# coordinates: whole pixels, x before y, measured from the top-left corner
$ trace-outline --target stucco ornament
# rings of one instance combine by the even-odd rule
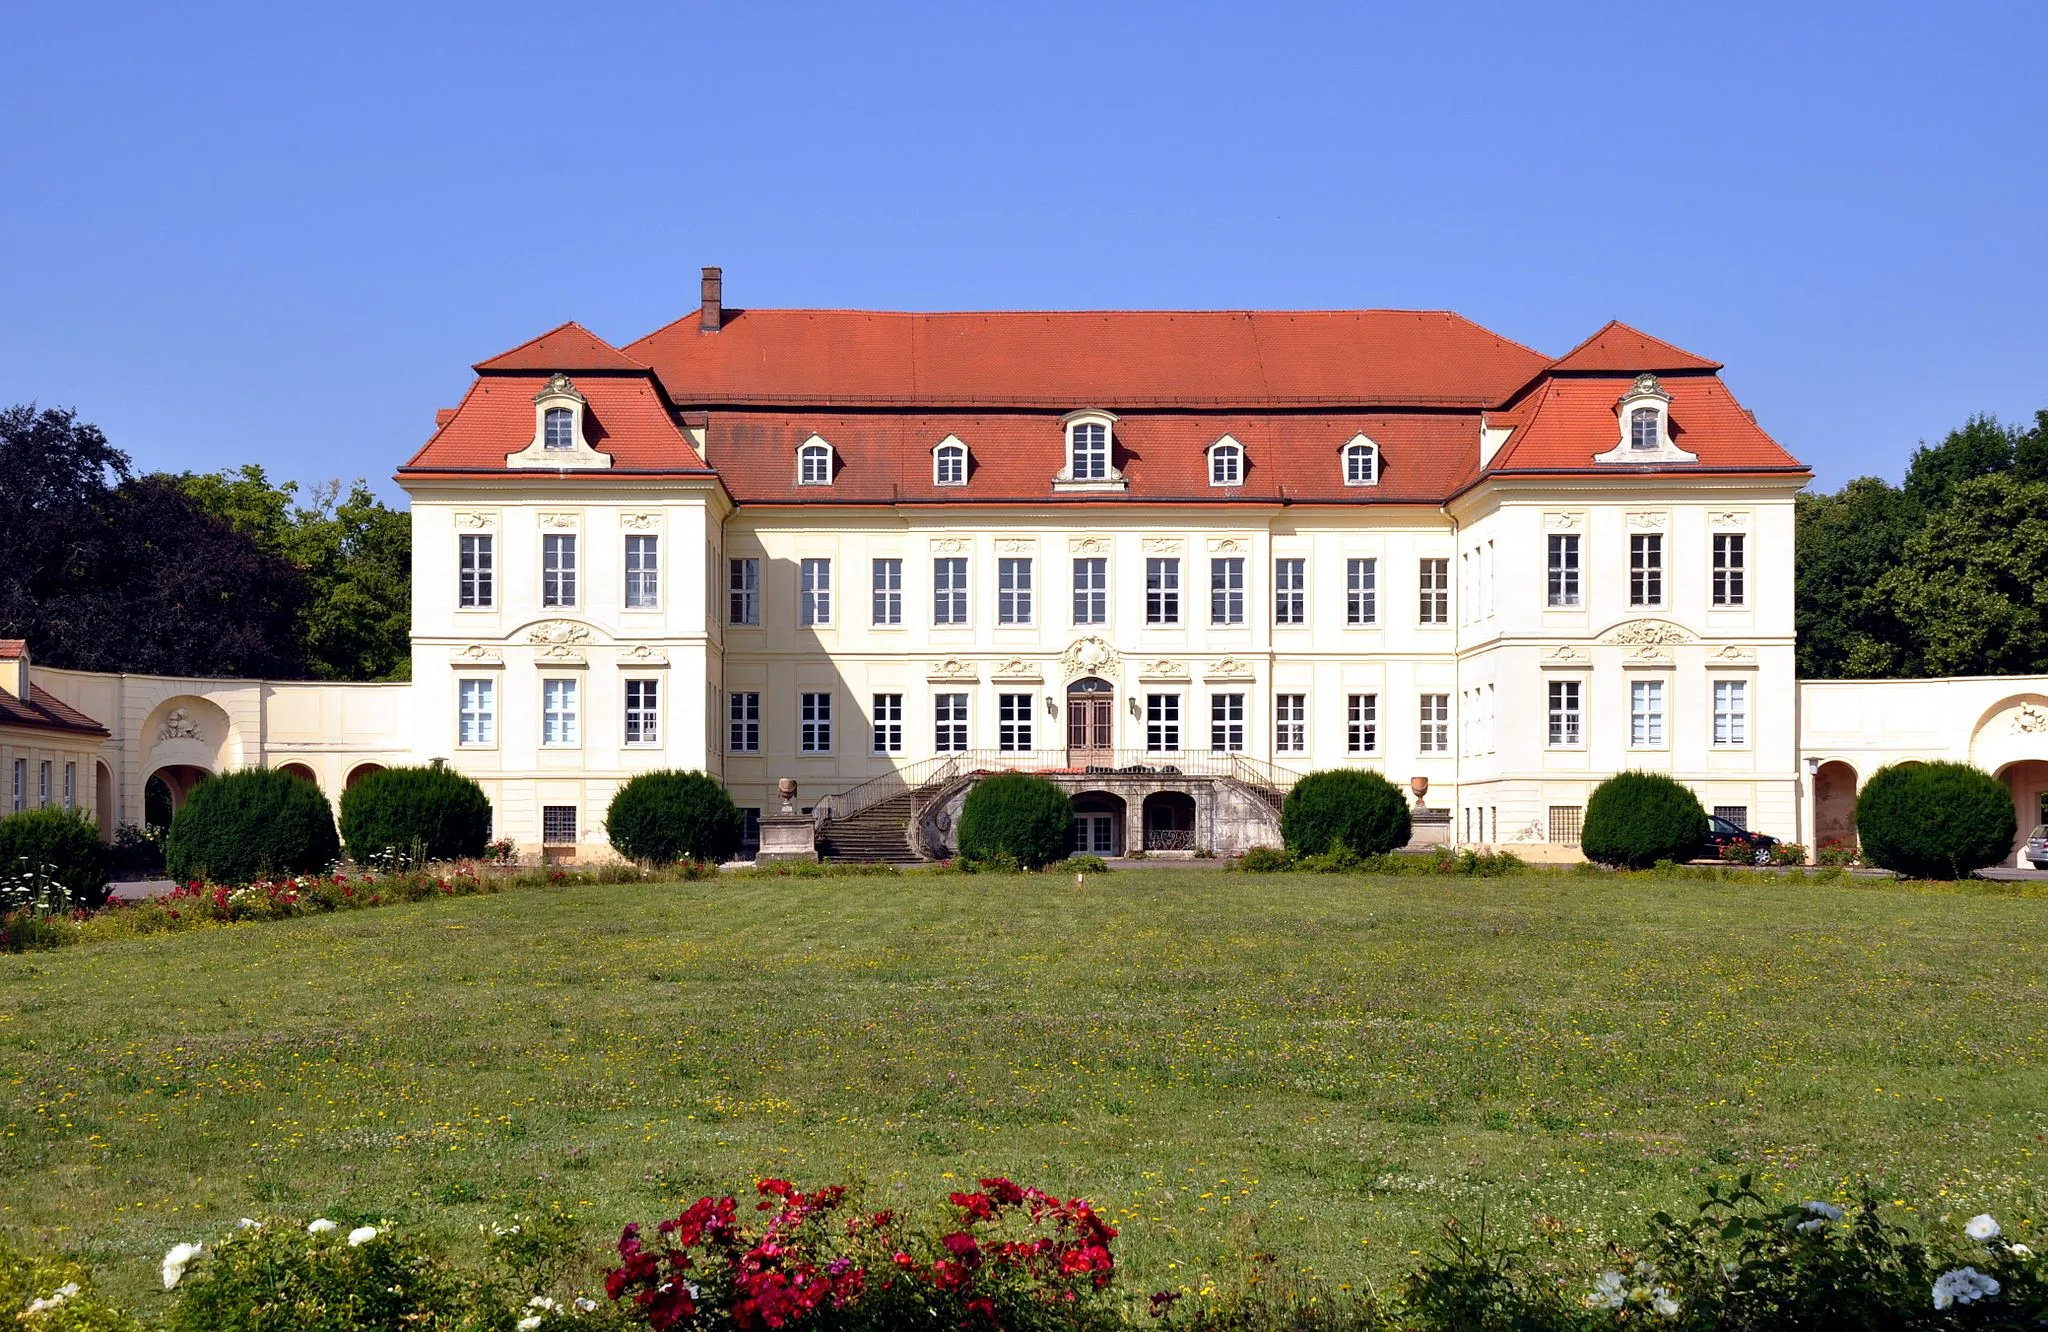
[[[549,398],[568,398],[580,403],[587,401],[567,375],[561,372],[555,372],[540,391],[533,398],[536,403]]]
[[[1144,551],[1148,554],[1160,555],[1177,554],[1182,551],[1184,543],[1180,538],[1147,538],[1144,542]]]
[[[1214,679],[1249,678],[1254,674],[1252,666],[1248,663],[1235,657],[1226,657],[1214,663],[1204,677]]]
[[[544,528],[563,529],[574,529],[577,525],[577,515],[572,513],[543,513],[538,516],[538,524]]]
[[[653,530],[660,526],[661,515],[657,513],[629,513],[621,515],[621,525],[628,530],[647,531]]]
[[[186,739],[197,741],[202,738],[198,727],[185,708],[175,708],[166,717],[160,726],[157,737],[159,741]]]
[[[459,512],[453,515],[455,524],[458,528],[485,529],[491,527],[495,521],[495,514],[483,512]]]
[[[2048,711],[2033,703],[2021,703],[2014,714],[2011,729],[2014,734],[2037,734],[2048,730]]]
[[[1172,658],[1159,658],[1141,668],[1140,675],[1147,678],[1185,678],[1188,673],[1186,663]]]
[[[1755,650],[1739,645],[1726,643],[1709,655],[1712,660],[1733,662],[1754,660]]]
[[[1551,650],[1543,659],[1550,662],[1582,663],[1585,659],[1584,655],[1575,647],[1568,645],[1560,645]]]
[[[1209,540],[1208,548],[1213,552],[1231,554],[1244,552],[1247,548],[1247,543],[1237,537],[1223,537]]]
[[[1644,619],[1626,623],[1610,631],[1601,641],[1611,645],[1646,647],[1656,648],[1693,642],[1693,636],[1678,626],[1662,620]]]
[[[968,553],[971,543],[965,538],[944,538],[931,541],[931,550],[935,555],[954,555]]]
[[[1032,539],[1007,538],[996,541],[997,553],[1007,555],[1029,555],[1033,553],[1036,543]]]
[[[1666,525],[1668,515],[1657,512],[1636,512],[1627,515],[1627,524],[1630,528],[1641,529],[1663,529]]]
[[[957,657],[949,657],[932,663],[928,678],[944,680],[972,680],[978,678],[975,664]]]
[[[589,626],[566,620],[554,620],[536,624],[529,630],[528,642],[538,645],[563,645],[583,643],[589,640],[591,632]]]
[[[503,664],[502,656],[498,651],[479,645],[473,644],[465,647],[453,654],[453,663],[462,666],[499,666]]]
[[[1070,551],[1074,554],[1087,556],[1106,555],[1110,549],[1110,544],[1107,539],[1095,537],[1073,539],[1070,543]]]
[[[665,666],[669,663],[666,653],[651,645],[640,642],[620,652],[619,657],[620,664],[643,666]]]
[[[1084,675],[1096,675],[1114,669],[1118,664],[1119,656],[1115,649],[1103,638],[1091,635],[1075,640],[1063,652],[1060,659],[1064,674],[1069,678]]]
[[[1554,530],[1574,530],[1580,527],[1583,521],[1582,515],[1568,512],[1552,512],[1544,515],[1545,526]]]
[[[1042,676],[1036,663],[1014,657],[996,665],[992,673],[998,677],[1037,680]]]

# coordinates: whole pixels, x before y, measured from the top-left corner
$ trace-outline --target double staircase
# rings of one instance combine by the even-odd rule
[[[817,848],[821,858],[834,861],[873,862],[900,864],[912,863],[919,859],[909,843],[909,824],[916,811],[916,798],[913,792],[903,792],[861,809],[845,817],[828,819],[818,832]]]

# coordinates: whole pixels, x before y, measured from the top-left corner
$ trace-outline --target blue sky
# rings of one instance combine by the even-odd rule
[[[0,211],[0,400],[75,406],[147,468],[212,470],[250,460],[296,480],[365,474],[393,498],[390,474],[468,384],[470,364],[571,317],[622,343],[693,307],[700,264],[725,267],[728,305],[903,308],[1447,307],[1555,355],[1613,316],[1723,362],[1736,393],[1831,488],[1854,474],[1900,475],[1911,448],[1980,410],[2019,420],[2048,405],[2047,5],[1369,5],[1037,4],[929,6],[17,6],[9,15],[0,138],[10,203]]]

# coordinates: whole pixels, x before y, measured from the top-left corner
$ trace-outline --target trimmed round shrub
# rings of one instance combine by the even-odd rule
[[[1873,773],[1858,798],[1855,817],[1865,860],[1915,878],[1955,879],[2000,862],[2010,855],[2019,829],[2011,793],[1994,777],[1971,765],[1951,761],[1892,765]]]
[[[1284,799],[1281,815],[1281,836],[1290,856],[1318,856],[1330,853],[1340,843],[1359,856],[1383,855],[1407,844],[1412,834],[1411,814],[1401,790],[1377,772],[1340,768],[1310,774],[1297,782]]]
[[[340,833],[351,857],[360,863],[389,860],[394,866],[484,856],[492,833],[492,811],[487,795],[475,781],[447,767],[391,767],[366,774],[343,793],[340,805]]]
[[[1619,773],[1598,785],[1589,799],[1582,824],[1581,849],[1588,860],[1617,867],[1643,869],[1661,862],[1683,863],[1697,857],[1710,830],[1706,814],[1693,790],[1663,774],[1631,771]]]
[[[997,773],[979,781],[967,794],[958,825],[959,856],[970,862],[997,861],[1006,856],[1024,867],[1036,869],[1069,854],[1073,822],[1070,804],[1062,789],[1047,779],[1023,773]]]
[[[340,845],[330,804],[316,785],[276,769],[251,768],[226,773],[198,782],[174,817],[165,844],[166,872],[175,879],[239,884],[274,876],[322,871],[339,859]]]
[[[609,806],[604,825],[613,849],[632,860],[666,866],[684,860],[722,861],[731,857],[739,846],[744,820],[723,785],[701,772],[669,770],[638,774],[617,790]]]
[[[0,878],[25,872],[42,875],[63,885],[72,906],[98,909],[108,899],[112,849],[102,838],[95,824],[82,813],[47,808],[26,811],[0,818]]]

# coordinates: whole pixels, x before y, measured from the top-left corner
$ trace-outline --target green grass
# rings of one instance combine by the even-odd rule
[[[774,1173],[809,1182],[860,1180],[878,1203],[917,1206],[972,1175],[996,1172],[1097,1200],[1122,1228],[1130,1291],[1191,1283],[1248,1249],[1266,1248],[1334,1283],[1386,1282],[1451,1214],[1588,1248],[1746,1169],[1784,1193],[1832,1197],[1859,1171],[1938,1212],[1994,1211],[2018,1238],[2037,1231],[2048,1129],[2048,900],[1988,892],[1925,892],[1884,885],[1523,876],[1497,880],[1233,875],[1148,869],[1089,878],[913,877],[567,887],[0,957],[0,1230],[93,1257],[111,1288],[140,1295],[170,1241],[214,1236],[245,1213],[387,1217],[462,1244],[482,1222],[556,1205],[582,1220],[594,1246],[696,1194]]]

